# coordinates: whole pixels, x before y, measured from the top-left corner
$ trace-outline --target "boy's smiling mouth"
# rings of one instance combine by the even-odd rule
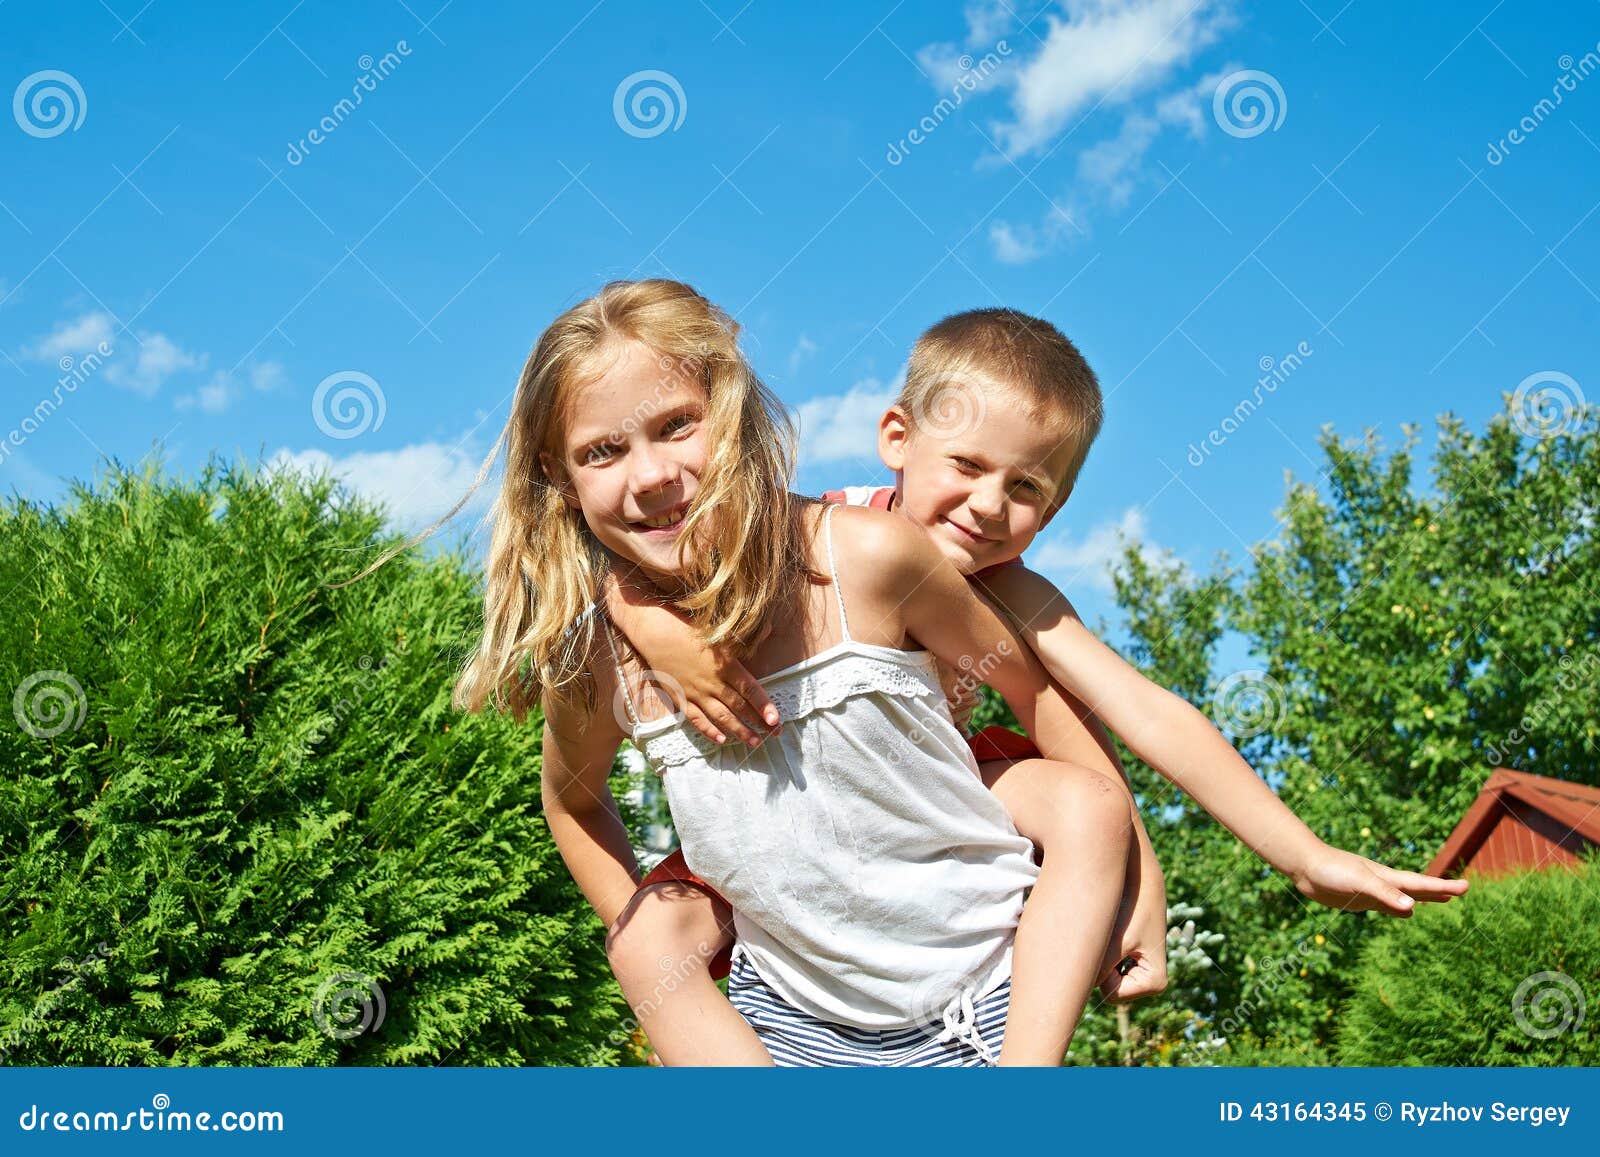
[[[986,537],[948,518],[941,518],[942,522],[953,527],[964,540],[973,545],[992,544],[999,540]]]

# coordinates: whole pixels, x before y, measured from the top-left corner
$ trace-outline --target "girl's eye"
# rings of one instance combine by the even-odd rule
[[[697,419],[697,415],[685,413],[675,416],[664,425],[663,432],[668,435],[676,433],[693,425]]]
[[[590,447],[584,454],[584,464],[594,465],[608,460],[614,454],[614,448],[609,442],[603,442]]]

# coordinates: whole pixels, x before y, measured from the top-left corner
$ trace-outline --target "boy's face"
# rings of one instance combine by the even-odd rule
[[[880,420],[879,449],[882,462],[897,474],[899,509],[927,531],[958,570],[967,575],[1020,556],[1068,495],[1058,491],[1074,450],[1061,422],[1044,419],[1019,394],[993,384],[967,380],[941,388],[942,392],[960,391],[961,397],[934,396],[924,420],[915,423],[896,405]]]

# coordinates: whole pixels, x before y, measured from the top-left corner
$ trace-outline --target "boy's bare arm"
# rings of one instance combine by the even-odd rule
[[[1381,908],[1395,915],[1409,914],[1414,899],[1445,900],[1464,891],[1466,883],[1395,870],[1324,844],[1277,796],[1201,713],[1180,697],[1152,683],[1086,629],[1068,600],[1048,581],[1022,567],[1010,567],[987,580],[988,591],[1018,624],[1023,638],[1056,679],[1083,699],[1144,761],[1198,801],[1214,817],[1273,866],[1291,876],[1306,895],[1335,907]]]

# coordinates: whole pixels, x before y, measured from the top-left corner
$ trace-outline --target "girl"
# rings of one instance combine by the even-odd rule
[[[608,928],[615,929],[635,897],[638,870],[606,781],[621,740],[631,736],[661,773],[689,865],[734,904],[739,940],[729,997],[761,1035],[733,1023],[734,1007],[706,993],[699,1010],[709,1037],[735,1042],[718,1059],[755,1063],[1058,1064],[1093,982],[1120,897],[1131,818],[1121,787],[1085,770],[1065,802],[1081,853],[1039,870],[999,801],[983,787],[941,691],[934,657],[959,670],[979,669],[1034,734],[1077,724],[1050,717],[1044,671],[927,538],[891,515],[858,508],[823,508],[788,493],[794,438],[780,407],[737,353],[734,323],[686,285],[652,281],[614,284],[555,320],[525,366],[506,431],[507,467],[490,549],[484,636],[456,688],[459,705],[474,710],[492,702],[521,718],[540,699],[547,719],[542,788],[547,819],[570,871]],[[715,746],[663,711],[650,679],[593,603],[605,573],[619,562],[644,575],[701,625],[707,643],[741,649],[777,704],[787,726],[754,753]]]

